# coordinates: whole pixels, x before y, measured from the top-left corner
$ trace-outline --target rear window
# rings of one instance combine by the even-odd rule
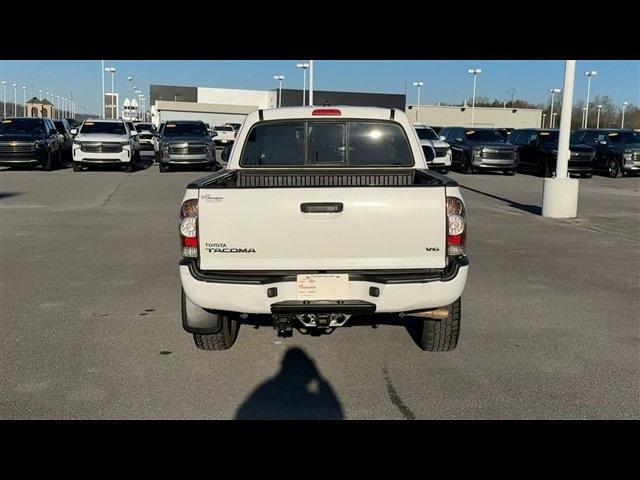
[[[365,121],[328,122],[306,121],[286,121],[284,122],[269,122],[255,125],[249,133],[241,156],[240,165],[244,167],[322,166],[348,166],[352,167],[375,166],[413,166],[414,162],[407,136],[399,124],[387,122]]]
[[[233,131],[233,128],[230,126],[218,126],[213,129],[216,131]]]
[[[41,135],[45,133],[43,121],[38,119],[20,119],[7,119],[0,121],[0,135],[12,134]]]
[[[120,122],[93,122],[87,121],[83,123],[81,128],[80,133],[87,134],[106,134],[125,135],[127,132],[124,123]]]

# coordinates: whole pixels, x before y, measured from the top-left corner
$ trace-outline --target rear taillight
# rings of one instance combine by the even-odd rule
[[[452,256],[465,255],[465,250],[464,246],[466,238],[467,230],[466,214],[462,200],[455,197],[446,197],[447,223],[447,255]]]
[[[199,250],[198,243],[198,228],[197,224],[198,216],[198,199],[192,199],[190,200],[186,200],[182,205],[180,213],[179,224],[181,242],[182,258],[197,258]]]

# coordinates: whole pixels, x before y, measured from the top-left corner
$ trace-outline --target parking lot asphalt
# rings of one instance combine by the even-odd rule
[[[414,323],[381,316],[375,326],[359,320],[331,333],[314,336],[297,332],[290,338],[278,338],[267,319],[253,319],[241,327],[235,347],[223,352],[199,351],[180,323],[177,220],[178,206],[188,182],[207,174],[197,171],[160,173],[154,164],[130,174],[117,171],[74,172],[69,168],[52,172],[0,170],[0,419],[222,419],[245,418],[447,419],[615,419],[640,418],[640,178],[610,179],[598,176],[580,182],[579,219],[554,220],[541,217],[542,179],[526,175],[450,175],[460,183],[469,211],[470,231],[468,245],[470,272],[462,303],[462,329],[457,350],[446,353],[423,353],[412,339]]]

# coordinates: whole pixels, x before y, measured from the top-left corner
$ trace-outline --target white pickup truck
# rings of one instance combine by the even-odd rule
[[[271,315],[278,334],[288,336],[294,327],[330,329],[344,325],[352,315],[393,314],[414,316],[419,326],[418,343],[422,349],[432,351],[451,350],[457,346],[461,317],[461,296],[467,279],[468,261],[465,252],[467,225],[464,202],[457,184],[448,177],[429,171],[417,133],[403,111],[367,107],[301,107],[260,110],[250,113],[239,132],[227,168],[188,185],[180,210],[179,223],[181,246],[182,319],[184,330],[193,334],[197,347],[208,350],[225,350],[234,344],[241,321],[254,313]]]

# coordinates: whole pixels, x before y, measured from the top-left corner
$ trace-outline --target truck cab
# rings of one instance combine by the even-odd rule
[[[249,114],[230,152],[227,168],[187,185],[178,220],[182,247],[179,268],[182,286],[182,322],[185,330],[193,334],[197,348],[219,351],[233,346],[242,319],[252,315],[270,315],[279,335],[290,335],[295,328],[330,330],[345,324],[354,314],[369,318],[376,314],[411,315],[420,322],[420,347],[431,351],[452,350],[458,342],[461,299],[469,264],[465,253],[466,213],[460,190],[454,180],[429,170],[418,136],[404,112],[394,109],[363,107],[300,107],[259,110]]]

